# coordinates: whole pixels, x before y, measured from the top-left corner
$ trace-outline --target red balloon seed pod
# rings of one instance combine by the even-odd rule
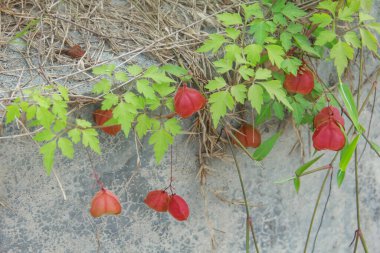
[[[169,206],[168,207],[168,211],[173,217],[179,221],[183,221],[188,219],[187,218],[189,217],[189,209],[188,205],[185,200],[181,197],[175,194],[174,194],[170,196]]]
[[[339,123],[343,128],[344,126],[344,120],[342,116],[340,114],[338,109],[332,106],[329,106],[324,108],[315,116],[314,121],[314,127],[317,128],[318,128],[323,125],[329,123],[327,122],[334,121],[335,123]]]
[[[345,136],[338,124],[333,121],[331,121],[317,128],[312,137],[313,143],[313,145],[316,150],[329,150],[338,151],[342,149],[344,147],[345,143]]]
[[[106,122],[112,118],[113,114],[112,115],[112,110],[96,110],[93,114],[95,123],[99,126],[101,126]],[[112,126],[106,127],[101,128],[101,130],[110,135],[116,135],[121,129],[121,125],[116,125]]]
[[[115,215],[120,214],[122,209],[118,197],[110,191],[104,188],[103,188],[99,191],[98,191],[92,200],[90,212],[93,217],[99,217],[103,215]]]
[[[312,72],[308,69],[306,65],[302,65],[298,70],[297,74],[295,77],[294,75],[290,73],[286,75],[285,80],[283,85],[286,90],[291,93],[299,93],[304,95],[308,94],[313,90],[314,86],[314,77]]]
[[[149,207],[158,212],[166,212],[168,209],[169,202],[170,198],[167,192],[162,190],[155,190],[149,192],[144,200],[144,203]]]
[[[261,135],[258,130],[251,125],[249,124],[243,124],[238,131],[239,132],[235,132],[235,136],[244,147],[251,147],[255,148],[261,145]]]
[[[174,104],[175,112],[183,118],[187,118],[189,117],[194,113],[198,111],[203,108],[206,103],[206,100],[204,96],[198,91],[192,88],[188,88],[186,84],[183,85],[183,86],[179,88],[174,98]]]

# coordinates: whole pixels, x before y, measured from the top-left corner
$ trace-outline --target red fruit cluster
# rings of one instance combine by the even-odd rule
[[[168,211],[173,217],[179,221],[187,220],[189,216],[189,209],[188,205],[184,199],[178,195],[174,194],[169,196],[167,192],[163,190],[156,190],[149,192],[143,202],[149,207],[158,212],[164,212]]]
[[[316,129],[312,137],[313,145],[316,150],[328,150],[339,151],[344,147],[345,143],[345,136],[342,130],[344,127],[344,120],[340,114],[338,109],[332,106],[329,106],[324,108],[315,116],[314,121],[314,126]]]
[[[112,118],[113,116],[112,110],[96,110],[93,114],[94,119],[95,123],[99,126],[101,126],[106,122]],[[113,125],[115,126],[110,126],[101,128],[102,131],[110,135],[116,135],[121,129],[121,125]]]
[[[304,95],[308,94],[313,90],[314,86],[314,77],[312,72],[308,69],[306,65],[303,65],[299,67],[299,68],[296,76],[290,73],[286,75],[285,80],[283,85],[286,90],[291,93],[299,93]]]
[[[259,146],[261,143],[261,135],[258,130],[251,125],[249,124],[243,124],[238,131],[234,134],[235,136],[244,147],[251,147],[255,148]],[[236,140],[235,143],[237,144]]]
[[[108,190],[104,188],[103,188],[99,191],[98,191],[92,200],[90,212],[93,217],[99,217],[103,215],[115,215],[120,214],[122,209],[118,198],[115,194]]]
[[[174,98],[174,104],[175,112],[183,118],[187,118],[189,117],[196,112],[203,108],[206,103],[206,100],[204,96],[198,91],[192,88],[188,88],[186,84],[183,85],[183,86],[179,88]]]

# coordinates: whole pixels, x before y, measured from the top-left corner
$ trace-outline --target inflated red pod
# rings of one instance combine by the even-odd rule
[[[251,147],[255,148],[261,145],[261,135],[259,131],[251,125],[249,124],[243,124],[238,131],[234,133],[235,136],[244,147]]]
[[[115,194],[108,190],[104,188],[101,189],[101,190],[97,192],[93,199],[92,199],[90,212],[93,217],[99,217],[103,215],[115,215],[120,214],[122,209],[118,198]]]
[[[170,198],[167,192],[162,190],[155,190],[149,192],[144,200],[144,203],[149,207],[156,211],[161,212],[166,212],[168,209],[169,202]]]
[[[314,76],[312,72],[308,69],[306,65],[303,65],[299,67],[299,68],[296,76],[290,73],[285,76],[285,80],[283,86],[289,93],[299,93],[305,95],[309,94],[313,89],[314,87]]]
[[[205,98],[199,91],[192,88],[188,88],[186,84],[183,85],[183,86],[179,88],[174,98],[174,105],[175,111],[177,114],[183,118],[187,118],[204,107],[206,103],[206,99]]]
[[[97,109],[93,114],[94,120],[96,124],[96,125],[101,126],[104,124],[113,117],[112,110],[103,110]],[[114,126],[109,126],[101,128],[102,131],[110,135],[116,135],[121,129],[121,125],[112,125]]]
[[[337,151],[341,150],[344,146],[346,141],[345,136],[338,124],[333,121],[331,121],[327,123],[318,127],[315,131],[312,137],[313,145],[316,150],[330,150]]]
[[[323,108],[314,118],[314,127],[317,128],[321,126],[330,122],[330,121],[334,121],[344,127],[344,120],[342,116],[340,114],[338,109],[332,106],[330,106]]]
[[[174,194],[170,196],[169,206],[168,207],[168,211],[173,217],[179,221],[184,221],[188,218],[190,213],[188,205],[185,200],[181,197],[175,194]]]

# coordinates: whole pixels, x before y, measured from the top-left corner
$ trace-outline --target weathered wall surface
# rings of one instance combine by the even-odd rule
[[[188,201],[191,214],[187,222],[177,222],[167,214],[153,212],[144,205],[143,199],[148,191],[165,187],[168,183],[170,168],[169,155],[157,166],[151,151],[144,142],[144,149],[137,154],[133,137],[127,139],[120,134],[114,138],[101,133],[102,156],[91,155],[97,171],[108,188],[119,196],[124,210],[120,216],[94,219],[89,215],[89,207],[92,196],[98,189],[92,174],[92,168],[86,150],[79,148],[75,154],[75,160],[70,160],[57,156],[55,169],[68,200],[63,199],[62,192],[54,176],[46,176],[36,144],[27,136],[0,140],[0,252],[24,253],[29,252],[107,252],[111,253],[124,252],[190,252],[245,252],[245,210],[241,203],[242,195],[236,171],[229,152],[224,160],[213,160],[208,163],[213,170],[204,186],[199,186],[196,143],[186,142],[185,137],[177,138],[173,150],[173,163],[176,191]],[[314,206],[325,172],[316,173],[302,178],[300,193],[296,194],[292,182],[276,185],[274,181],[292,176],[295,170],[301,163],[299,148],[289,154],[297,136],[289,122],[284,133],[269,157],[261,163],[254,163],[236,149],[251,207],[253,221],[262,253],[287,253],[302,252]],[[332,181],[330,198],[314,252],[321,253],[344,253],[353,251],[349,246],[356,228],[356,218],[354,172],[352,163],[347,170],[346,178],[341,189],[336,186],[336,169]],[[359,166],[361,216],[362,226],[370,252],[378,252],[380,228],[380,160],[367,146]],[[378,127],[380,114],[380,103],[378,99],[375,105],[370,102],[361,115],[361,122],[368,123],[372,106],[374,110],[370,139],[380,144],[380,131]],[[329,189],[328,184],[323,193],[312,232],[308,252],[311,252],[315,235]],[[2,63],[8,68],[24,66],[21,56],[9,49],[6,54],[12,56]],[[18,83],[18,76],[0,75],[0,82],[4,91]],[[331,65],[318,66],[323,79],[330,80]],[[13,125],[4,128],[3,137],[21,132]],[[277,126],[260,127],[265,139],[273,133]],[[333,154],[329,152],[315,166],[328,164]],[[369,57],[368,74],[379,64]],[[308,130],[304,128],[302,133],[308,151]],[[38,85],[43,81],[37,75],[29,85]],[[83,112],[83,117],[90,117],[90,108]],[[359,154],[363,149],[365,144],[362,140],[359,144]],[[141,160],[141,167],[136,167],[138,154]],[[76,85],[72,82],[66,85]]]

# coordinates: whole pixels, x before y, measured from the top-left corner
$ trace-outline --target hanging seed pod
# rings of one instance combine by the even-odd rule
[[[186,84],[183,85],[183,86],[179,88],[174,98],[174,104],[175,112],[180,116],[183,118],[187,118],[189,117],[196,112],[203,108],[206,103],[206,100],[204,96],[198,91],[192,88],[188,88]]]
[[[179,221],[183,221],[188,219],[187,218],[189,217],[189,209],[188,205],[185,200],[181,197],[177,195],[174,194],[170,196],[169,206],[168,207],[168,211],[173,217]]]
[[[342,116],[340,114],[338,109],[332,106],[330,106],[323,108],[314,118],[314,127],[317,128],[332,121],[336,122],[334,123],[339,123],[343,128],[344,126],[344,120]]]
[[[74,59],[78,59],[84,56],[85,52],[84,49],[83,51],[79,45],[75,45],[69,48],[70,49],[65,49],[61,51],[63,53],[69,56]]]
[[[290,73],[286,75],[285,80],[283,85],[286,90],[290,93],[299,93],[304,95],[308,94],[313,90],[314,86],[314,77],[312,72],[308,69],[306,65],[302,65],[298,70],[297,74],[295,77],[294,75]]]
[[[258,130],[251,125],[249,124],[243,124],[238,131],[234,133],[235,136],[244,147],[251,147],[255,148],[261,145],[261,135]],[[235,144],[237,144],[236,140],[235,142],[234,140]]]
[[[169,202],[170,198],[167,192],[162,190],[155,190],[149,192],[144,200],[144,203],[149,207],[154,210],[158,212],[166,212],[168,209]]]
[[[92,200],[90,212],[93,217],[99,217],[103,215],[115,215],[120,214],[122,209],[118,197],[110,191],[104,188],[103,188],[99,191],[98,191]]]
[[[112,110],[96,110],[93,114],[96,125],[101,126],[106,122],[112,118],[113,114],[112,115]],[[105,127],[101,128],[102,131],[110,135],[116,135],[121,129],[121,125],[112,125],[114,126]]]
[[[345,144],[345,136],[341,129],[335,122],[331,121],[316,129],[312,137],[313,143],[314,148],[317,150],[330,150],[337,151],[341,150],[344,146]]]

